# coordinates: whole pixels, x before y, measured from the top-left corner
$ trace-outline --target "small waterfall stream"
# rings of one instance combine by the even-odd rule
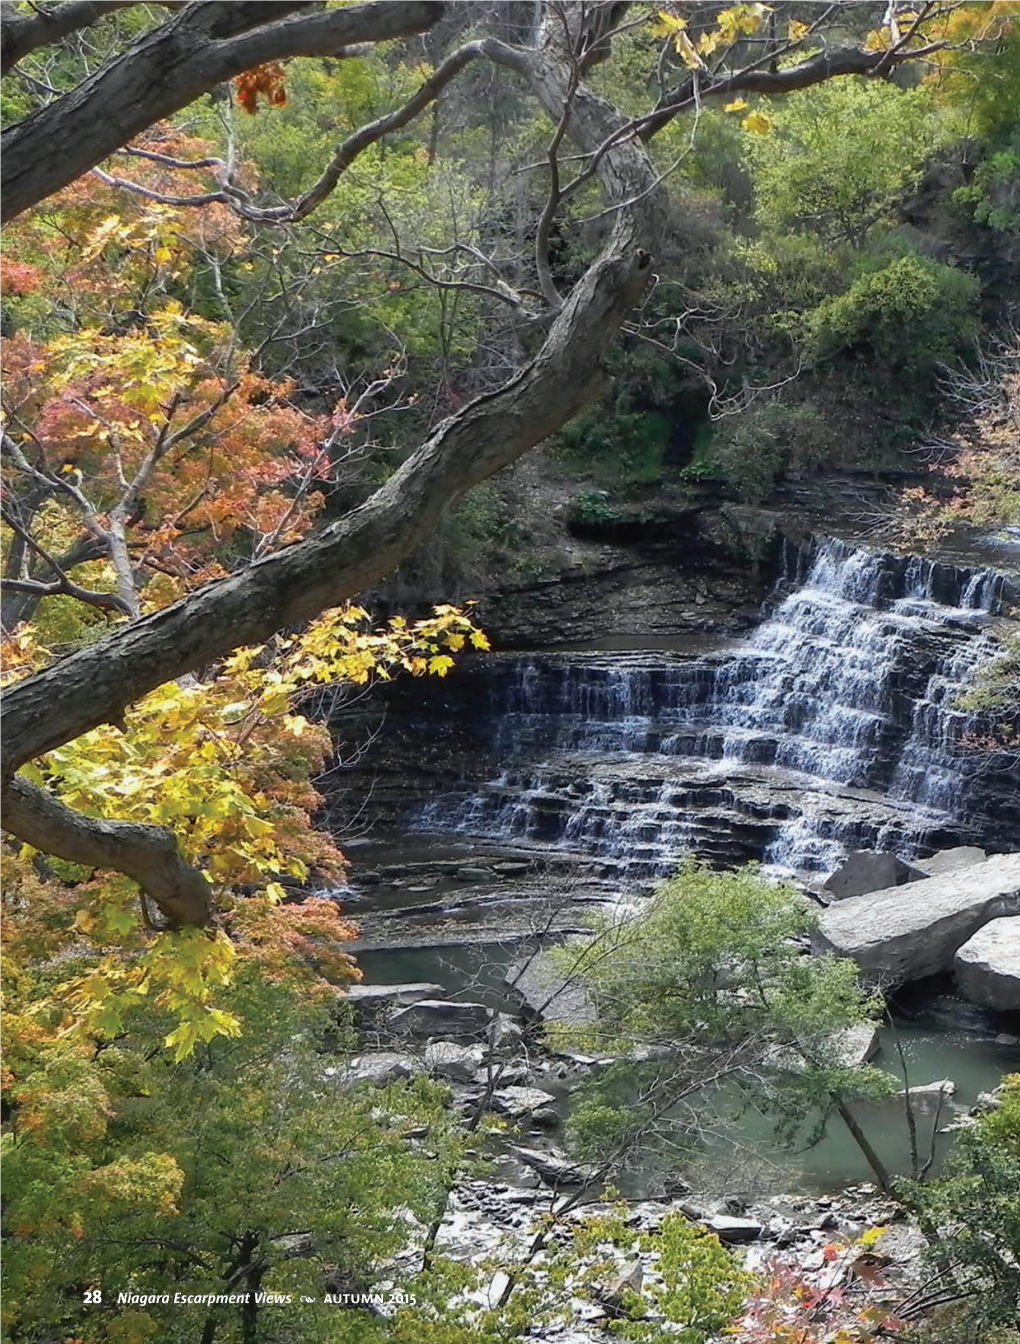
[[[954,706],[975,665],[995,649],[990,622],[1016,595],[1007,577],[993,571],[896,556],[830,538],[808,553],[788,546],[768,616],[748,640],[697,652],[571,653],[524,656],[494,682],[493,745],[503,773],[483,786],[463,786],[421,804],[411,822],[419,830],[556,846],[601,860],[607,871],[643,879],[668,873],[687,848],[723,864],[758,858],[780,870],[808,873],[832,868],[850,848],[893,848],[907,858],[952,843],[1020,845],[1020,783],[1015,766],[955,750],[974,718]]]

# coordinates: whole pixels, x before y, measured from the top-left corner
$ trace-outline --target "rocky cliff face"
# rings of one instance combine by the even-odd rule
[[[955,844],[982,843],[1001,848],[1020,841],[1020,790],[1014,762],[973,758],[957,748],[973,721],[954,705],[974,666],[995,645],[989,628],[1017,602],[1010,580],[976,563],[936,563],[838,541],[792,542],[775,516],[756,516],[756,532],[746,525],[731,550],[714,542],[721,573],[694,573],[678,564],[660,586],[663,603],[630,607],[624,631],[602,626],[601,651],[564,651],[571,628],[565,611],[557,619],[561,649],[524,655],[500,654],[470,661],[445,683],[396,683],[363,709],[365,726],[384,703],[387,727],[374,744],[368,817],[385,825],[572,850],[632,879],[669,872],[679,852],[689,848],[722,865],[760,858],[798,872],[830,869],[848,848],[897,848],[908,856]],[[715,585],[710,633],[699,623],[698,584]],[[687,601],[694,584],[695,600],[670,624],[665,599]],[[749,593],[768,592],[749,634]],[[617,617],[629,589],[620,575],[620,605],[600,613],[607,623]],[[736,579],[738,544],[744,559],[743,579]],[[579,603],[563,601],[581,621]],[[648,629],[656,615],[666,629]]]

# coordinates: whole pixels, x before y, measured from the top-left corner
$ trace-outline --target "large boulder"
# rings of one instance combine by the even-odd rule
[[[426,1046],[424,1054],[425,1065],[433,1076],[448,1081],[464,1083],[473,1082],[483,1060],[484,1047],[479,1044],[464,1045],[448,1040],[436,1040]]]
[[[957,846],[952,848],[938,851],[930,857],[919,861],[919,865],[928,876],[937,876],[960,868],[969,867],[984,861],[987,856],[985,850],[975,846]]]
[[[461,1040],[474,1040],[486,1036],[493,1015],[491,1009],[478,1002],[459,1002],[435,999],[422,999],[389,1015],[386,1022],[387,1028],[395,1034],[407,1034],[422,1038],[437,1038]]]
[[[561,1022],[574,1026],[594,1024],[597,1015],[595,1007],[583,987],[572,981],[569,973],[556,964],[549,950],[538,950],[526,960],[511,966],[506,975],[506,982],[521,1000],[527,1013],[543,1020]],[[589,940],[569,939],[567,946],[574,944],[582,945]]]
[[[834,1034],[831,1039],[832,1061],[842,1068],[858,1067],[871,1061],[880,1050],[880,1028],[874,1025],[864,1024],[846,1028]]]
[[[556,1188],[566,1186],[585,1186],[594,1182],[598,1177],[598,1169],[587,1164],[575,1162],[558,1150],[543,1151],[521,1146],[513,1146],[510,1151],[523,1163],[535,1171],[544,1182]]]
[[[954,962],[954,969],[957,985],[962,996],[972,1002],[998,1011],[1020,1011],[1020,915],[993,919],[958,949]]]
[[[860,896],[829,906],[822,914],[812,940],[813,950],[854,958],[869,980],[886,988],[952,969],[955,951],[993,919],[1020,914],[1020,853],[994,856],[977,865],[899,887]]]
[[[824,887],[834,899],[840,900],[894,887],[925,878],[927,874],[888,852],[874,852],[862,850],[850,853],[842,864],[824,883]]]

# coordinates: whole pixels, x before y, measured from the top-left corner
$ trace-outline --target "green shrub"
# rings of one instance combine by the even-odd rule
[[[554,453],[572,471],[585,471],[599,481],[608,484],[656,484],[661,480],[669,423],[668,416],[659,412],[633,409],[625,393],[613,408],[602,406],[590,408],[561,429],[554,442]]]
[[[577,493],[570,502],[568,516],[570,522],[586,527],[601,527],[613,524],[619,520],[619,512],[610,502],[605,492],[601,491],[588,490]]]
[[[979,331],[977,307],[980,287],[976,278],[961,270],[912,253],[859,276],[845,292],[824,301],[807,317],[804,343],[806,356],[813,362],[841,357],[878,365],[883,374],[905,376],[915,382],[929,381],[938,363],[950,361],[973,342]]]
[[[712,444],[711,457],[717,470],[744,503],[758,503],[768,495],[782,475],[810,470],[824,460],[829,447],[828,431],[822,416],[812,404],[786,405],[777,400],[753,406],[741,414],[720,422]]]
[[[969,207],[976,222],[998,232],[1020,235],[1020,153],[1014,150],[1006,150],[989,156],[977,167],[969,184],[953,192],[953,202]]]

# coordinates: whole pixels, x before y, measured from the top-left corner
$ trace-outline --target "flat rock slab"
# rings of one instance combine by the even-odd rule
[[[373,1020],[381,1014],[385,1015],[424,999],[440,999],[445,991],[441,985],[429,982],[390,984],[357,984],[349,986],[338,998],[349,1003],[360,1020]]]
[[[824,887],[834,899],[839,900],[890,888],[925,878],[928,874],[902,860],[891,852],[874,852],[861,850],[849,854],[842,864],[824,883]]]
[[[583,1163],[574,1162],[563,1153],[558,1151],[544,1151],[516,1145],[510,1150],[519,1160],[536,1172],[543,1181],[555,1187],[564,1186],[582,1186],[591,1183],[596,1177],[596,1168]]]
[[[993,919],[958,949],[954,962],[955,977],[960,994],[970,1001],[998,1011],[1020,1011],[1020,915]]]
[[[745,1243],[758,1239],[764,1231],[764,1225],[756,1220],[718,1214],[710,1217],[704,1223],[707,1229],[715,1233],[721,1241],[729,1243]]]
[[[492,1109],[498,1113],[516,1119],[522,1118],[538,1110],[553,1106],[557,1100],[552,1094],[537,1088],[522,1086],[508,1086],[494,1091],[491,1100]]]
[[[526,1008],[531,1014],[544,1020],[562,1022],[574,1026],[594,1024],[597,1010],[582,986],[571,982],[569,972],[565,972],[555,963],[549,950],[540,950],[525,961],[517,963],[508,970],[505,981],[521,999]],[[582,945],[589,940],[570,940]]]
[[[439,1038],[461,1040],[478,1039],[487,1033],[493,1015],[491,1009],[481,1003],[428,999],[422,999],[405,1008],[391,1014],[387,1019],[387,1026],[392,1032],[426,1038]]]
[[[984,849],[974,846],[959,846],[938,851],[929,858],[918,861],[918,866],[929,876],[936,876],[962,868],[969,867],[984,861],[987,856]]]
[[[985,925],[999,917],[1020,915],[1020,854],[996,855],[971,867],[951,871],[935,877],[844,900],[827,908],[820,917],[818,929],[812,939],[813,950],[854,958],[869,981],[887,988],[951,969],[955,953]]]

